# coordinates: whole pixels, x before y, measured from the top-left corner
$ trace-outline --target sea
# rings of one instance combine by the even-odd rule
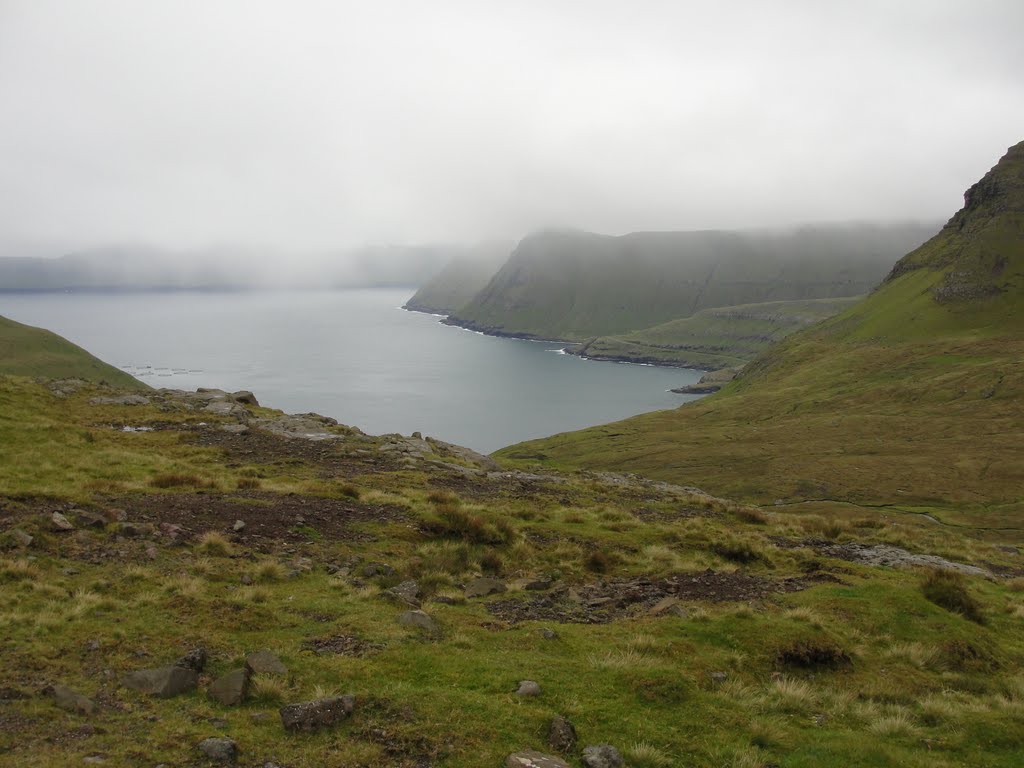
[[[668,391],[698,381],[701,371],[588,360],[562,353],[564,343],[491,337],[440,323],[441,317],[401,309],[414,290],[393,288],[325,291],[70,293],[0,294],[0,315],[57,333],[154,387],[179,389],[212,388],[253,391],[261,404],[291,413],[317,412],[374,434],[418,432],[487,453],[518,442],[613,421],[649,411],[674,408],[695,397]]]

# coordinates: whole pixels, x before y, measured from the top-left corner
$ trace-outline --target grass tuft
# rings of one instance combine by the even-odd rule
[[[949,611],[957,613],[972,621],[981,624],[985,621],[980,605],[969,593],[966,586],[964,577],[957,572],[935,568],[929,571],[922,582],[921,587],[922,592],[929,601]]]

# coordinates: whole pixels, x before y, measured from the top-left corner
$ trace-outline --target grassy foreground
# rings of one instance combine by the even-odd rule
[[[547,725],[557,713],[573,720],[583,744],[613,743],[633,768],[676,766],[1016,766],[1024,743],[1024,582],[1017,554],[984,541],[983,532],[940,526],[916,515],[824,504],[814,509],[749,507],[676,486],[599,473],[495,471],[487,459],[416,438],[372,438],[342,426],[321,426],[334,440],[286,438],[273,431],[279,414],[249,405],[222,416],[175,396],[153,393],[148,405],[91,404],[100,391],[86,387],[59,398],[40,382],[0,377],[0,724],[0,762],[18,766],[111,765],[206,765],[195,744],[210,736],[227,735],[239,744],[239,765],[498,767],[513,750],[547,747]],[[120,688],[123,674],[163,665],[201,644],[212,657],[198,690],[165,701]],[[358,703],[349,721],[313,734],[285,734],[275,712],[279,704],[350,692]],[[263,647],[279,655],[289,674],[255,677],[241,706],[222,707],[204,694],[211,681]],[[975,564],[979,575],[871,565],[857,554],[879,545]],[[439,630],[433,634],[398,624],[410,581]],[[58,683],[96,703],[91,714],[64,711],[41,691]],[[498,578],[509,591],[467,600],[463,587],[482,574]],[[513,693],[524,678],[539,682],[542,695],[524,699]],[[51,515],[62,511],[75,529],[57,531]],[[577,750],[563,757],[579,766]]]
[[[797,331],[839,313],[857,301],[857,297],[845,298],[771,302],[707,309],[693,315],[629,334],[600,337],[571,349],[571,353],[599,360],[613,360],[714,370],[742,366],[779,341]]]

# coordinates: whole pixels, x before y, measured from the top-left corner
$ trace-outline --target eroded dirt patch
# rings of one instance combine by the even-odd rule
[[[312,539],[362,541],[372,539],[371,535],[352,527],[362,523],[387,523],[405,521],[408,515],[400,508],[387,505],[369,505],[354,501],[295,494],[282,495],[265,492],[252,491],[231,493],[196,493],[152,494],[114,499],[110,503],[125,510],[126,519],[134,523],[152,523],[158,527],[171,525],[180,527],[179,538],[192,541],[208,530],[230,532],[237,542],[260,549],[281,542],[300,543]],[[239,519],[246,524],[237,532],[232,528]]]
[[[763,599],[772,595],[800,591],[817,583],[839,581],[828,574],[774,580],[740,572],[709,571],[679,574],[661,579],[640,578],[591,583],[574,589],[565,588],[523,599],[499,599],[487,603],[486,608],[492,615],[511,623],[530,620],[553,621],[561,623],[605,623],[615,620],[644,614],[665,598],[674,598],[681,601],[728,602],[743,602]]]
[[[363,657],[383,649],[385,645],[366,640],[357,636],[345,634],[338,634],[328,637],[311,639],[303,643],[304,648],[320,655],[339,655],[351,657]]]

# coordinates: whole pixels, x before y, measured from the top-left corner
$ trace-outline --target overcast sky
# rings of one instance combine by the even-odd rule
[[[503,0],[356,2],[181,0],[0,0],[0,247],[3,255],[131,242],[188,249],[213,243],[309,250],[377,243],[445,242],[517,237],[543,226],[570,226],[604,232],[776,225],[821,220],[947,218],[962,204],[962,192],[1024,136],[1024,4],[1021,0],[677,1]]]

